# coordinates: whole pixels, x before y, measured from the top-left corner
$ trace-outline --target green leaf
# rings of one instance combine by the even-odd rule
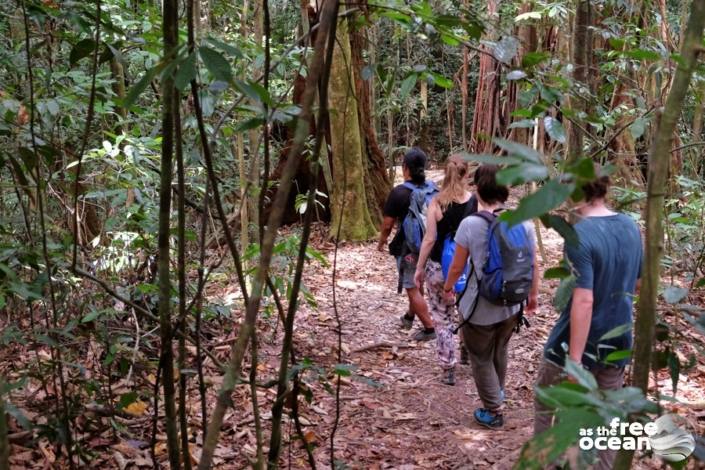
[[[261,102],[270,105],[272,104],[271,98],[269,94],[265,88],[259,84],[254,82],[247,82],[239,80],[235,80],[235,85],[238,90],[252,100],[256,102]]]
[[[604,341],[611,339],[617,338],[624,335],[631,331],[631,323],[620,325],[610,330],[604,334],[598,339],[598,343]]]
[[[483,164],[506,165],[519,165],[525,162],[519,158],[506,156],[501,156],[486,154],[470,154],[466,152],[461,152],[457,153],[466,161],[472,161],[477,162]]]
[[[566,221],[563,217],[551,214],[546,214],[540,218],[545,227],[553,229],[561,235],[565,241],[565,243],[571,246],[577,246],[579,242],[579,238],[573,226]]]
[[[84,39],[78,42],[72,49],[69,56],[69,61],[71,68],[79,61],[84,58],[89,56],[95,50],[96,44],[95,40],[88,38],[90,39]]]
[[[629,359],[632,355],[632,350],[618,350],[612,352],[606,356],[605,361],[609,363],[619,362],[625,359]]]
[[[232,71],[229,63],[220,52],[214,50],[204,46],[200,46],[199,49],[199,54],[206,67],[214,77],[215,79],[229,83],[232,79]]]
[[[622,52],[623,56],[629,58],[641,61],[657,61],[661,59],[661,56],[657,52],[649,50],[641,49],[633,49]]]
[[[687,297],[689,292],[688,289],[672,285],[667,287],[662,294],[665,301],[670,304],[676,304],[682,301]]]
[[[215,47],[228,54],[237,58],[243,58],[243,54],[239,49],[231,45],[212,37],[205,40]]]
[[[537,165],[530,163],[521,163],[521,164],[513,166],[500,170],[496,175],[496,180],[498,184],[508,186],[516,185],[532,181],[539,181],[545,179],[548,175],[548,171],[546,167],[542,165]]]
[[[519,40],[512,36],[506,36],[494,45],[493,52],[496,59],[506,64],[511,63],[512,59],[517,55],[519,48]]]
[[[572,165],[565,170],[576,176],[576,178],[582,181],[592,181],[596,178],[595,169],[595,165],[592,159],[586,157],[580,159]]]
[[[538,164],[543,164],[541,156],[537,151],[532,148],[522,144],[504,139],[496,138],[493,142],[505,151],[508,155],[518,157],[526,161]]]
[[[542,16],[540,12],[536,11],[530,11],[532,12],[528,12],[520,14],[515,18],[515,22],[519,22],[533,19],[538,20],[540,20]]]
[[[401,85],[400,90],[400,99],[403,100],[410,94],[411,90],[415,87],[418,77],[418,75],[414,73],[405,78]]]
[[[147,87],[154,78],[158,70],[156,66],[147,71],[137,83],[132,87],[131,87],[124,100],[122,104],[125,108],[129,108],[132,106],[139,96]]]
[[[575,188],[574,183],[562,183],[558,180],[552,179],[542,186],[534,193],[522,198],[517,209],[505,212],[500,215],[500,219],[505,221],[510,225],[515,225],[524,221],[536,218],[545,214],[554,209],[567,200]]]
[[[571,275],[571,272],[563,266],[557,266],[559,267],[554,267],[547,269],[544,273],[544,279],[563,279]]]
[[[635,120],[629,127],[630,132],[633,138],[638,139],[644,135],[648,121],[641,117]]]
[[[527,68],[533,67],[551,58],[551,54],[547,52],[529,52],[522,57],[522,67]]]
[[[513,70],[507,74],[506,79],[510,81],[523,79],[523,78],[527,77],[527,73],[522,70]]]
[[[566,372],[571,376],[582,386],[591,391],[599,390],[598,384],[593,374],[574,361],[569,358],[566,358],[565,367]]]
[[[544,125],[549,136],[554,140],[562,144],[566,143],[566,133],[564,128],[560,121],[551,116],[546,116],[544,119]]]
[[[118,407],[119,409],[123,409],[127,407],[131,404],[137,401],[139,395],[135,392],[129,392],[121,395],[119,400]]]
[[[352,364],[336,364],[334,367],[334,372],[336,375],[343,376],[351,376],[353,371],[356,369],[356,365]]]
[[[175,76],[175,86],[179,91],[183,91],[196,76],[197,72],[196,67],[196,58],[195,53],[191,52],[188,56],[180,65]]]
[[[571,274],[571,275],[563,279],[556,290],[553,302],[554,307],[560,312],[561,312],[566,308],[572,297],[572,294],[576,284],[577,279],[576,276]]]
[[[434,83],[439,86],[445,89],[451,89],[453,86],[453,81],[442,75],[434,72],[431,72],[429,75],[431,76]]]
[[[535,127],[536,123],[536,121],[532,119],[521,119],[523,120],[516,121],[512,123],[508,126],[509,129],[518,128],[531,128]]]

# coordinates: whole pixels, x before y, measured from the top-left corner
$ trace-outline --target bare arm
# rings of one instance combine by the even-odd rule
[[[385,245],[387,244],[387,240],[395,223],[395,219],[389,216],[385,216],[383,219],[381,231],[379,240],[377,248],[380,251],[384,251]]]
[[[579,288],[575,288],[573,292],[570,316],[569,356],[574,362],[581,363],[587,340],[591,324],[593,305],[593,292],[591,289]]]
[[[434,198],[429,206],[428,210],[425,233],[420,249],[415,278],[418,287],[420,288],[420,285],[423,281],[425,266],[436,239],[437,235],[437,223],[440,219],[442,215],[440,208]]]
[[[534,250],[533,259],[533,269],[532,284],[526,309],[527,312],[533,312],[537,309],[538,305],[538,300],[539,286],[541,274],[540,269],[538,265],[538,260],[536,250]]]

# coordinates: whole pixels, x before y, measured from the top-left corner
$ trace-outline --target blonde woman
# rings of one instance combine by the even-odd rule
[[[445,298],[443,290],[444,278],[441,266],[441,258],[445,239],[449,236],[454,237],[455,232],[464,218],[477,210],[477,199],[470,193],[468,181],[469,165],[458,155],[451,155],[446,164],[445,175],[441,191],[431,202],[428,209],[425,235],[421,247],[414,279],[417,286],[420,290],[425,281],[428,306],[434,322],[437,336],[437,351],[440,364],[443,371],[442,382],[447,385],[455,385],[455,360],[456,341],[453,332],[456,323],[454,316],[455,306]]]

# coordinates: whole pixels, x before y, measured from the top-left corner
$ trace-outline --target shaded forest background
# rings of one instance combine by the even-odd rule
[[[279,466],[292,451],[310,468],[321,464],[322,449],[331,468],[345,465],[335,457],[342,382],[351,380],[370,381],[352,363],[342,341],[345,328],[337,309],[337,251],[376,237],[381,219],[381,206],[397,175],[401,154],[412,145],[422,147],[439,166],[454,151],[476,162],[501,162],[498,179],[526,196],[505,216],[512,223],[534,218],[570,243],[574,239],[572,206],[581,198],[580,185],[597,177],[594,162],[614,179],[613,206],[635,217],[644,229],[646,256],[634,351],[615,351],[615,358],[633,356],[632,387],[618,397],[602,394],[585,375],[570,400],[556,391],[552,398],[571,425],[525,447],[517,465],[537,467],[575,442],[578,427],[604,419],[604,411],[637,420],[653,416],[665,399],[653,381],[659,372],[671,378],[674,398],[683,374],[698,374],[702,337],[690,334],[705,327],[701,289],[705,286],[705,185],[702,153],[705,70],[702,59],[705,0],[476,2],[443,0],[303,3],[274,1],[152,0],[19,0],[0,4],[0,374],[0,469],[43,464],[75,468],[104,461],[108,446],[125,445],[140,452],[124,465],[209,469],[219,457],[219,440],[237,410],[253,409],[247,425],[256,445],[235,457],[258,468]],[[298,350],[294,332],[300,307],[315,309],[320,300],[302,280],[313,271],[332,268],[325,296],[335,336],[330,361],[318,363]],[[330,434],[312,435],[298,413],[315,391],[335,398]],[[561,280],[552,303],[558,310],[567,302],[574,276],[566,262],[556,261],[545,273],[546,280]],[[258,350],[263,347],[279,350],[277,368],[258,367]],[[270,410],[262,416],[257,396],[272,393]],[[623,455],[618,468],[628,468],[632,455]],[[543,263],[552,261],[541,244]]]

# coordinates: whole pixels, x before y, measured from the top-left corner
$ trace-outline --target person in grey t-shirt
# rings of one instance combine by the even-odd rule
[[[444,288],[445,294],[450,298],[454,297],[453,287],[468,260],[472,263],[472,275],[468,281],[466,290],[461,297],[459,311],[464,322],[461,332],[471,360],[474,379],[483,407],[474,411],[474,418],[478,424],[493,429],[500,428],[504,423],[502,411],[507,363],[507,350],[509,341],[518,324],[521,305],[503,306],[494,304],[478,294],[477,287],[488,252],[488,222],[481,217],[469,216],[462,221],[456,233],[456,251]],[[478,211],[498,212],[508,197],[508,188],[497,184],[495,178],[498,167],[494,165],[482,165],[476,172]],[[532,312],[537,308],[539,273],[534,250],[532,286],[524,312]],[[535,246],[535,237],[532,223],[523,224],[529,241]]]

